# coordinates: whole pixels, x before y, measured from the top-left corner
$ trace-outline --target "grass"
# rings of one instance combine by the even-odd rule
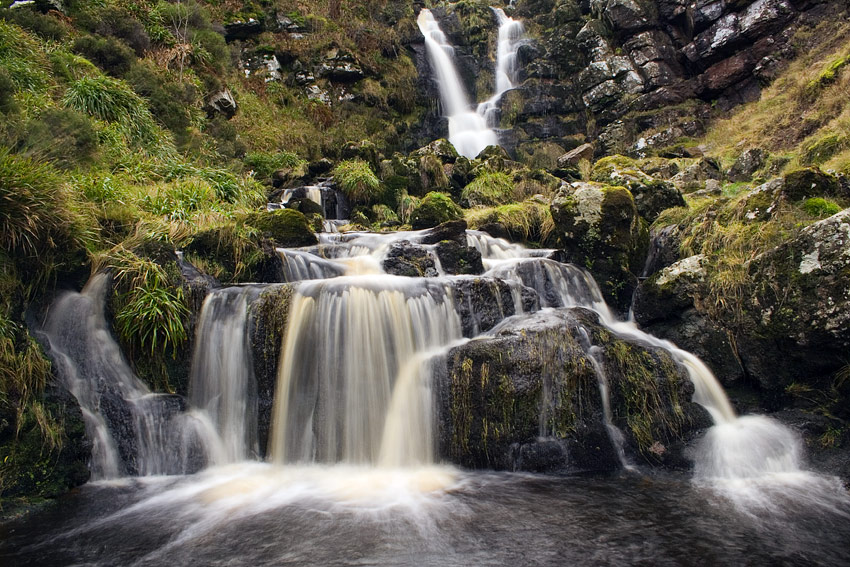
[[[345,160],[337,165],[333,171],[334,179],[348,198],[355,203],[367,203],[375,201],[380,197],[383,190],[380,181],[367,162],[360,160]]]
[[[478,176],[463,189],[461,196],[462,200],[468,202],[470,206],[491,206],[502,205],[513,201],[515,197],[514,184],[512,177],[506,173],[500,172],[492,172],[486,171]]]
[[[532,197],[520,203],[512,203],[495,207],[465,210],[465,216],[470,228],[476,229],[488,223],[499,223],[503,225],[514,239],[518,241],[533,242],[544,244],[548,242],[555,227],[548,204]]]

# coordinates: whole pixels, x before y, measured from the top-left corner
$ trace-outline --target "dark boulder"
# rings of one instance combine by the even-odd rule
[[[475,248],[459,244],[453,240],[444,240],[437,244],[435,250],[445,273],[459,275],[477,275],[484,272],[481,253]]]
[[[403,240],[392,244],[382,263],[382,267],[386,273],[399,276],[414,277],[434,277],[438,275],[435,266],[434,260],[423,246],[413,244],[406,240]]]

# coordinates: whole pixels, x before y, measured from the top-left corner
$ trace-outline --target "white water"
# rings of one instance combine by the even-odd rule
[[[51,307],[44,329],[49,345],[49,353],[56,363],[58,377],[79,402],[85,421],[87,433],[93,443],[91,469],[93,479],[111,479],[127,474],[150,475],[184,473],[197,466],[192,460],[202,460],[207,452],[204,440],[210,437],[205,423],[182,414],[179,399],[174,396],[154,394],[136,377],[110,332],[104,315],[105,295],[109,286],[109,276],[97,273],[80,293],[65,293]]]
[[[449,121],[449,140],[461,155],[471,158],[475,157],[488,146],[497,144],[498,140],[495,132],[488,127],[486,119],[472,108],[453,61],[454,49],[448,43],[445,35],[440,29],[430,10],[422,9],[417,20],[420,30],[424,37],[431,66],[437,78],[443,110]]]
[[[516,86],[518,72],[517,53],[522,41],[524,33],[524,28],[521,22],[507,16],[501,8],[492,8],[499,22],[495,76],[495,91],[491,98],[484,102],[480,103],[477,109],[477,113],[484,117],[488,126],[494,128],[498,126],[498,104],[504,94]]]
[[[436,76],[444,113],[449,123],[449,140],[461,155],[474,159],[486,146],[498,144],[498,136],[494,130],[498,125],[498,104],[505,92],[515,87],[518,73],[517,52],[522,42],[524,31],[522,23],[507,16],[501,8],[492,8],[498,22],[498,35],[495,74],[495,85],[493,95],[473,109],[453,61],[454,49],[448,42],[430,10],[422,9],[417,19],[420,30],[424,37],[431,66]]]
[[[204,302],[198,323],[190,376],[189,403],[198,413],[203,412],[218,434],[220,445],[213,455],[212,463],[220,464],[237,462],[258,456],[256,402],[256,381],[254,376],[248,332],[248,310],[250,303],[261,293],[259,288],[247,286],[238,288],[227,288],[211,292]]]

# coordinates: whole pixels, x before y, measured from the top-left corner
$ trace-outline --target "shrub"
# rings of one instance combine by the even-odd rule
[[[334,177],[341,189],[352,202],[366,203],[375,200],[381,196],[381,188],[380,181],[367,163],[360,159],[342,161],[333,171]]]
[[[102,120],[119,124],[127,133],[130,142],[142,145],[155,144],[158,140],[158,132],[152,117],[143,99],[136,94],[125,82],[105,76],[84,77],[72,83],[68,88],[62,100],[63,106],[83,112]]]
[[[191,121],[191,107],[197,103],[198,95],[196,88],[190,83],[181,84],[167,79],[152,65],[143,61],[138,61],[131,68],[124,78],[133,88],[135,92],[144,97],[148,104],[151,114],[163,125],[176,135],[179,140],[185,140]]]
[[[119,78],[128,72],[136,57],[132,49],[120,41],[112,37],[105,37],[88,35],[79,38],[75,41],[72,48],[74,52],[84,56],[95,64],[105,72]]]
[[[56,41],[62,41],[67,34],[67,26],[59,19],[50,15],[42,14],[33,10],[25,9],[16,9],[14,10],[4,10],[0,16],[7,21],[13,22],[23,28],[30,31],[45,40]]]
[[[489,206],[505,204],[513,200],[514,196],[514,184],[512,178],[507,174],[500,172],[485,172],[480,175],[463,189],[461,198],[469,203],[470,206]]]
[[[151,40],[144,26],[131,14],[126,11],[116,7],[108,7],[100,12],[98,21],[95,30],[98,34],[105,36],[111,36],[121,40],[133,50],[140,58],[150,46]]]
[[[63,50],[58,50],[51,53],[49,57],[53,74],[68,84],[85,76],[92,77],[102,74],[100,70],[86,58]]]
[[[820,197],[808,198],[803,204],[803,209],[810,215],[816,217],[827,217],[836,214],[842,210],[840,206],[834,202]]]
[[[45,111],[38,119],[27,122],[27,133],[23,144],[28,152],[48,160],[63,169],[90,162],[98,146],[98,137],[89,117],[75,110],[62,108],[53,108]]]

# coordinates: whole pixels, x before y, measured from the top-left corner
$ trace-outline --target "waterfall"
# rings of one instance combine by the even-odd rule
[[[449,123],[449,140],[461,155],[473,158],[489,145],[498,144],[496,133],[488,127],[487,122],[481,114],[473,110],[452,59],[454,50],[447,42],[446,37],[439,27],[430,10],[422,8],[417,20],[420,29],[425,39],[426,47],[432,69],[436,75],[443,109]]]
[[[197,412],[204,412],[218,434],[220,446],[212,460],[217,464],[240,461],[258,455],[257,438],[256,390],[248,331],[248,307],[259,294],[262,288],[247,286],[217,290],[209,294],[204,302],[198,323],[190,376],[189,404]]]
[[[88,434],[93,443],[91,469],[93,479],[115,478],[125,474],[149,475],[185,473],[201,467],[209,452],[206,440],[211,437],[203,421],[185,417],[182,399],[175,396],[152,393],[134,374],[120,348],[111,335],[104,314],[105,295],[109,287],[109,276],[102,273],[94,275],[81,293],[66,292],[51,307],[44,328],[49,354],[56,364],[58,378],[79,402]]]
[[[270,449],[272,461],[279,463],[307,462],[377,464],[380,460],[400,466],[433,462],[430,405],[426,398],[429,386],[419,368],[418,354],[461,337],[461,325],[447,288],[414,279],[390,276],[358,276],[300,283],[294,298],[278,375]],[[394,435],[387,427],[397,427],[400,419],[410,427],[409,436]],[[408,403],[411,396],[420,403]]]
[[[420,30],[424,37],[431,66],[437,78],[442,105],[449,122],[449,140],[461,155],[474,159],[486,146],[498,144],[498,137],[494,130],[498,125],[498,104],[505,92],[514,88],[517,77],[517,54],[524,32],[522,23],[506,15],[502,8],[492,8],[498,22],[498,34],[494,94],[486,101],[480,103],[474,112],[453,61],[454,49],[448,42],[430,10],[422,9],[417,19]]]
[[[495,90],[492,97],[478,106],[477,113],[484,117],[488,126],[494,128],[498,126],[498,104],[504,94],[515,87],[518,72],[517,55],[524,33],[524,28],[521,22],[507,16],[501,8],[492,8],[497,18],[499,25],[498,31],[497,56],[495,72]]]

